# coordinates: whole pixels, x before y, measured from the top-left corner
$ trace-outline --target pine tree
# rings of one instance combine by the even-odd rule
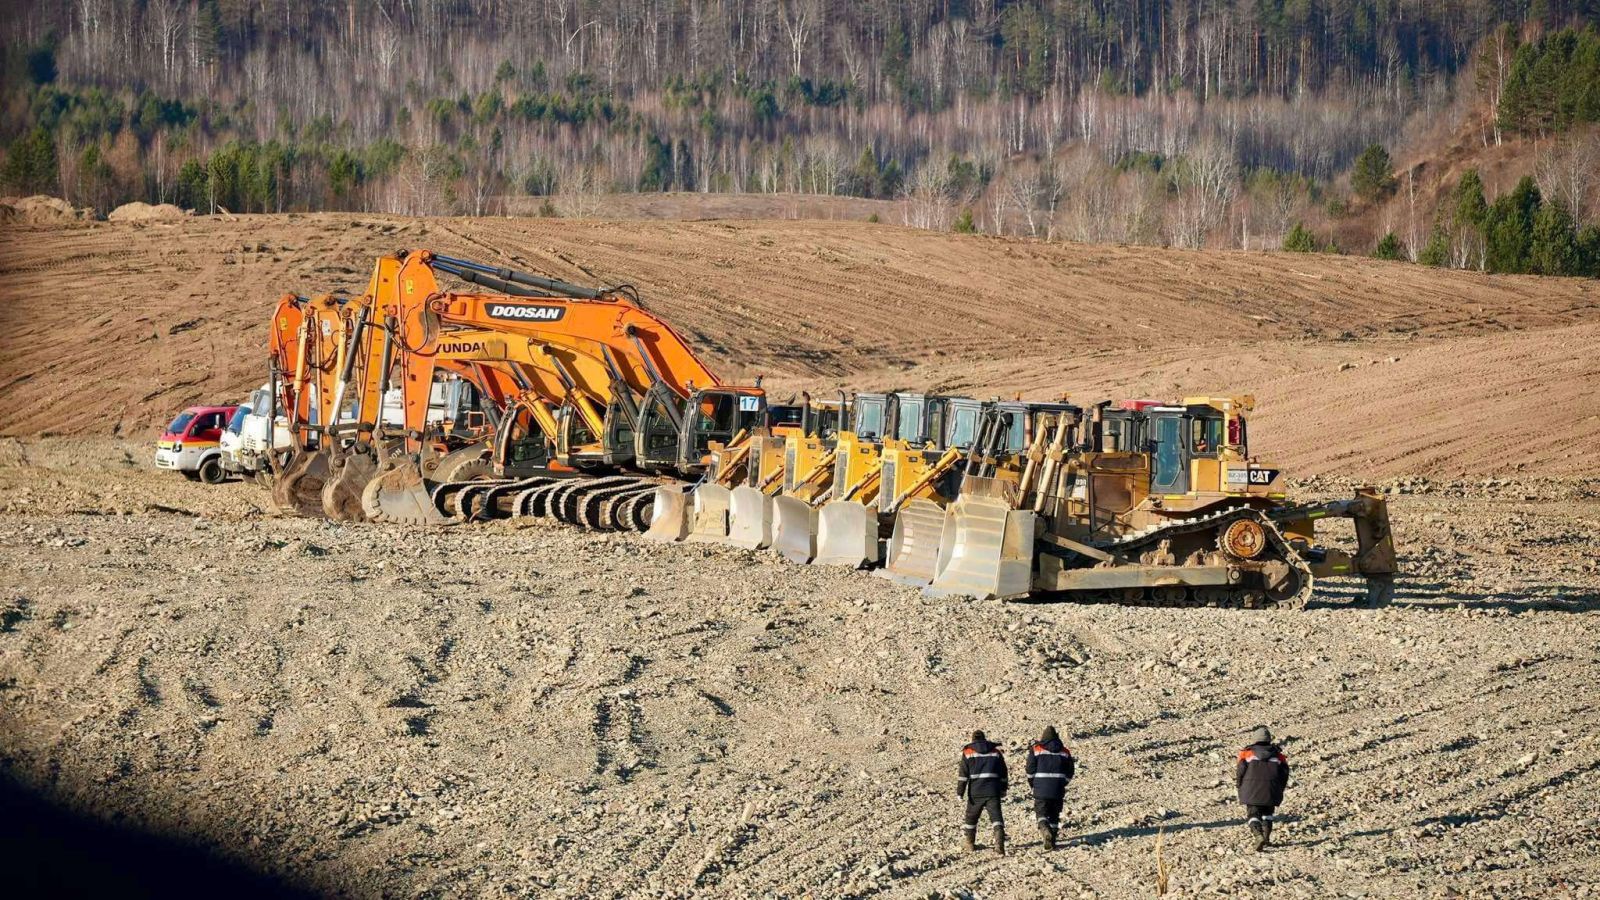
[[[1395,179],[1392,171],[1393,165],[1388,153],[1380,144],[1371,144],[1357,157],[1352,174],[1352,186],[1358,195],[1369,202],[1376,202],[1388,196],[1395,188]]]
[[[1418,260],[1420,264],[1436,267],[1447,267],[1450,262],[1450,236],[1444,229],[1436,227],[1431,234],[1428,242],[1418,254]]]
[[[1551,201],[1542,204],[1534,217],[1529,254],[1530,271],[1546,275],[1574,275],[1582,273],[1574,224],[1571,217],[1559,202]]]
[[[1600,278],[1600,225],[1591,225],[1580,231],[1577,237],[1578,274],[1596,278]]]
[[[1400,260],[1404,258],[1403,248],[1399,239],[1393,231],[1388,231],[1377,244],[1372,254],[1374,258],[1384,260]]]
[[[1481,178],[1476,168],[1466,170],[1459,182],[1454,193],[1455,203],[1455,223],[1459,226],[1469,226],[1480,231],[1483,227],[1488,209]]]
[[[1309,253],[1316,252],[1318,248],[1318,243],[1313,233],[1306,229],[1301,222],[1296,222],[1283,239],[1282,248],[1287,251]]]
[[[8,151],[3,176],[3,181],[22,194],[55,194],[58,182],[58,167],[55,143],[50,132],[39,125],[13,142]]]
[[[1529,271],[1533,226],[1533,221],[1541,202],[1540,194],[1531,177],[1524,177],[1512,191],[1499,197],[1489,209],[1485,223],[1486,267],[1488,271],[1498,273],[1520,273]]]
[[[956,219],[952,226],[952,230],[958,233],[965,234],[974,234],[977,230],[974,220],[973,214],[971,208],[966,208],[962,212]]]

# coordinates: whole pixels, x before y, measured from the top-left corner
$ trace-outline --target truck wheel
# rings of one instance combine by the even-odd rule
[[[197,478],[202,482],[209,485],[219,484],[225,479],[226,474],[221,465],[220,458],[213,456],[202,461],[198,469]]]

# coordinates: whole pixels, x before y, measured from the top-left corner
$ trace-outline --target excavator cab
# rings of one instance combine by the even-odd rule
[[[717,388],[696,391],[684,404],[684,424],[679,433],[677,463],[680,470],[690,472],[703,470],[708,463],[714,443],[726,446],[740,436],[766,424],[766,400],[764,392],[756,388]]]

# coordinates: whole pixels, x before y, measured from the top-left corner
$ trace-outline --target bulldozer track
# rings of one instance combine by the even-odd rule
[[[1312,596],[1314,579],[1309,566],[1283,536],[1268,514],[1250,507],[1234,507],[1194,519],[1150,528],[1109,541],[1093,543],[1097,548],[1113,554],[1134,557],[1173,536],[1213,530],[1219,534],[1233,523],[1247,520],[1256,522],[1264,531],[1269,550],[1299,573],[1299,589],[1290,597],[1274,601],[1263,588],[1246,586],[1219,588],[1143,588],[1117,592],[1086,592],[1094,599],[1134,606],[1254,608],[1303,608]]]

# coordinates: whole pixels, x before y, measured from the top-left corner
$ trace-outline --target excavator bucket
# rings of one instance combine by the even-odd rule
[[[730,491],[721,485],[706,482],[693,490],[690,529],[687,540],[695,542],[722,542],[728,537],[729,510],[731,501]]]
[[[936,573],[945,514],[945,509],[930,500],[914,499],[904,504],[896,516],[892,534],[888,544],[885,567],[874,574],[899,583],[917,586],[926,586],[932,581]]]
[[[328,453],[321,450],[303,450],[298,453],[274,483],[271,497],[273,505],[280,513],[318,518],[323,515],[321,496],[326,480],[332,475]]]
[[[377,473],[377,463],[371,454],[359,452],[347,452],[332,475],[324,483],[321,495],[321,511],[329,519],[335,521],[363,521],[367,518],[362,506],[362,491]]]
[[[773,539],[773,523],[772,498],[756,488],[742,485],[733,489],[730,496],[729,530],[727,544],[746,549],[764,549],[771,546]]]
[[[879,521],[875,504],[871,507],[852,501],[826,503],[818,512],[816,556],[812,563],[824,565],[840,565],[855,568],[874,565],[880,561]]]
[[[937,596],[971,595],[983,600],[1027,595],[1031,587],[1033,550],[1037,520],[1032,510],[1018,510],[1001,497],[964,493],[946,510],[936,574],[926,593]]]
[[[432,503],[429,487],[415,463],[403,457],[394,462],[386,464],[362,491],[362,509],[370,521],[420,525],[436,525],[453,524],[453,520],[441,515]]]
[[[793,497],[779,495],[772,499],[773,534],[771,549],[793,562],[808,563],[816,555],[817,510],[806,502]]]
[[[663,542],[680,542],[688,537],[690,526],[689,518],[691,495],[688,486],[677,484],[667,484],[656,487],[652,502],[651,525],[645,533],[647,539]]]

